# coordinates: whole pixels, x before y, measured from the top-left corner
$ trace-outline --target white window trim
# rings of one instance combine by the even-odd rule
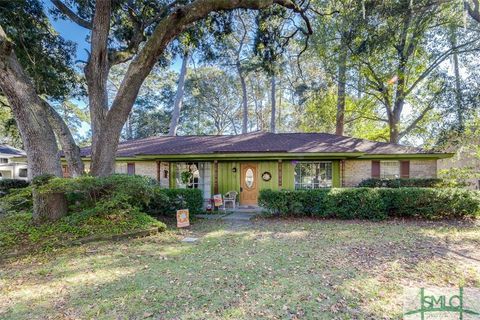
[[[333,185],[333,162],[331,161],[300,161],[302,162],[297,162],[294,169],[294,186],[295,190],[310,189],[314,189],[331,188]],[[314,184],[316,183],[297,183],[296,174],[296,170],[298,165],[305,164],[318,164],[323,164],[330,165],[330,179],[327,178],[328,174],[326,174],[326,179],[324,180],[324,184],[320,183]]]

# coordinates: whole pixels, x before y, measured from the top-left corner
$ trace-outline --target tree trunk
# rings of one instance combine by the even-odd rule
[[[461,133],[464,129],[464,110],[462,101],[461,80],[459,67],[459,63],[457,50],[454,50],[452,56],[454,70],[455,82],[455,94],[457,114],[458,128]],[[453,27],[451,30],[451,44],[452,48],[457,47],[456,28]]]
[[[32,193],[33,197],[33,217],[36,222],[40,223],[48,221],[54,221],[59,219],[63,217],[68,210],[68,206],[65,194],[61,193],[55,193],[41,194],[34,188]],[[48,215],[43,214],[47,211]]]
[[[345,112],[346,90],[346,82],[347,60],[347,47],[345,41],[345,37],[346,36],[342,35],[341,40],[341,45],[338,60],[338,69],[337,92],[337,102],[336,125],[336,135],[344,135]]]
[[[27,155],[28,169],[28,177],[30,179],[43,174],[52,174],[58,176],[62,175],[60,163],[60,156],[55,135],[49,122],[43,102],[36,93],[33,85],[28,77],[24,72],[17,59],[12,45],[0,25],[0,87],[9,102],[24,144]],[[54,199],[58,200],[65,195],[55,196],[48,194],[42,196],[43,200],[39,203],[40,197],[34,197],[34,216],[36,220],[54,220],[66,214],[66,208],[57,206]]]
[[[278,110],[277,113],[277,131],[280,130],[278,131],[282,132],[282,109],[282,96],[283,98],[282,91],[283,93],[282,87],[282,83],[280,79],[279,84],[279,89],[280,93],[278,97],[278,103],[276,109]]]
[[[67,166],[72,177],[76,177],[81,176],[84,172],[84,165],[81,158],[80,153],[80,149],[77,145],[68,127],[56,110],[45,101],[43,101],[44,106],[47,114],[48,120],[55,134],[59,141],[63,151]]]
[[[276,116],[276,78],[274,73],[271,77],[271,112],[270,131],[273,133],[277,132],[276,131],[276,120],[275,122]]]
[[[103,137],[107,131],[112,131],[111,124],[107,121],[108,109],[108,100],[107,81],[110,68],[108,56],[108,39],[110,27],[111,11],[111,1],[95,1],[95,12],[93,20],[93,28],[91,34],[91,53],[87,64],[84,69],[88,90],[89,105],[91,121],[92,138],[91,155],[91,171],[92,175],[97,175],[97,171],[105,172],[102,163],[107,160],[112,161],[110,164],[106,163],[103,164],[112,170],[109,174],[113,173],[114,162],[118,141],[114,142],[115,147],[113,157],[106,157],[104,153],[110,151],[104,148],[104,143],[108,142],[111,138],[107,137]],[[126,121],[129,114],[127,114],[122,124],[122,128]],[[120,137],[120,131],[116,137],[117,141]]]
[[[237,64],[237,68],[242,90],[242,132],[243,134],[248,132],[248,106],[247,91],[246,82],[244,77],[240,66],[238,62]]]
[[[393,143],[398,144],[400,139],[400,123],[402,108],[403,110],[404,100],[402,99],[397,99],[394,107],[393,112],[390,113],[388,117],[389,128],[390,138],[390,143]]]
[[[170,136],[176,136],[177,132],[183,100],[184,92],[184,87],[187,70],[189,56],[188,52],[185,52],[184,55],[180,72],[178,81],[177,90],[174,102],[174,108],[173,108],[171,121],[168,134]]]

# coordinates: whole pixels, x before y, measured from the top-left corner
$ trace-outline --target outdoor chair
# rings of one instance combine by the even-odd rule
[[[232,203],[232,208],[235,209],[236,207],[236,200],[238,193],[235,191],[230,191],[226,193],[223,200],[224,209],[226,209],[226,206],[228,202]]]

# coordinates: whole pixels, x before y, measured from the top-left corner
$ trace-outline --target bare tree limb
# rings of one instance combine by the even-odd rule
[[[51,0],[51,1],[60,12],[67,16],[67,17],[78,25],[84,28],[92,30],[91,29],[93,28],[92,23],[91,21],[88,21],[84,19],[79,16],[60,0]]]
[[[477,38],[462,44],[455,47],[452,47],[441,54],[434,60],[416,80],[405,92],[405,95],[407,95],[413,91],[419,83],[423,81],[434,69],[444,61],[452,54],[455,52],[460,53],[469,52],[475,50],[479,50],[477,49],[458,50],[479,41],[479,39]]]
[[[405,129],[401,132],[399,134],[399,139],[403,138],[406,135],[410,133],[410,131],[417,127],[418,124],[428,113],[430,111],[434,108],[433,103],[432,103],[428,105],[414,121]]]

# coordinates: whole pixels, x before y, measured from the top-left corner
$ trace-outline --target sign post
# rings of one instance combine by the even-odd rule
[[[190,226],[189,219],[189,211],[188,209],[185,209],[181,210],[177,210],[177,215],[176,213],[177,219],[177,227],[180,228],[186,227]]]

